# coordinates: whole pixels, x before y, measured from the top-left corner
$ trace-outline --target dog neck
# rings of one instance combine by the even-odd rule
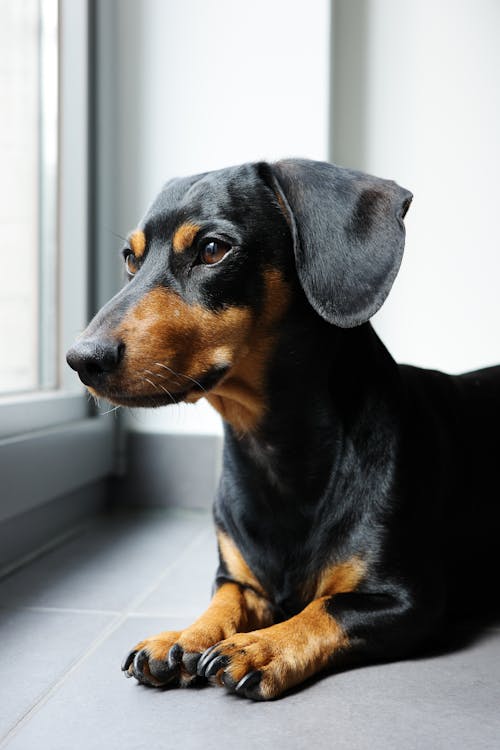
[[[320,321],[312,331],[305,319],[302,328],[297,328],[297,321],[284,325],[264,379],[242,378],[227,384],[224,395],[220,395],[219,410],[226,421],[226,440],[231,449],[232,459],[253,467],[263,482],[282,494],[305,492],[311,497],[320,492],[342,454],[346,441],[352,442],[354,433],[362,429],[362,423],[368,413],[373,420],[374,411],[391,411],[391,401],[397,392],[398,368],[369,323],[355,329],[341,330]],[[235,413],[242,414],[246,409],[258,418],[257,427],[247,430],[241,430],[241,422],[233,424],[231,418]]]

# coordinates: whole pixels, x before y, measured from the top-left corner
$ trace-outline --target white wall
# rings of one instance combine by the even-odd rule
[[[334,18],[335,38],[334,62],[335,74],[333,157],[337,161],[397,180],[415,194],[407,219],[407,248],[402,268],[389,299],[375,319],[375,327],[398,360],[456,372],[500,362],[500,246],[498,224],[500,194],[500,2],[492,0],[337,0]]]
[[[124,234],[135,225],[164,181],[173,176],[198,172],[245,161],[299,155],[320,159],[328,159],[329,135],[328,119],[330,3],[326,0],[305,3],[298,0],[253,0],[250,4],[228,0],[183,0],[179,3],[162,0],[115,0],[117,52],[116,68],[117,130],[116,214],[112,230]],[[219,432],[219,418],[206,403],[192,407],[172,407],[148,412],[137,410],[131,415],[130,428],[143,431]]]
[[[115,211],[108,228],[122,235],[132,228],[164,181],[170,177],[256,159],[298,155],[321,159],[332,155],[335,161],[393,178],[414,192],[415,198],[407,218],[407,248],[402,268],[390,297],[374,321],[377,329],[398,360],[456,372],[500,361],[500,322],[498,285],[500,258],[496,219],[499,202],[498,175],[500,167],[500,2],[489,0],[334,0],[332,135],[329,129],[329,60],[330,2],[322,0],[307,4],[298,0],[256,0],[249,5],[231,0],[110,0],[116,17],[115,98]],[[220,431],[219,418],[206,404],[149,411],[136,409],[129,419],[134,430],[211,433]]]

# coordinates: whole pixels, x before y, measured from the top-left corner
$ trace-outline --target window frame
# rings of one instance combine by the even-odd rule
[[[0,498],[0,521],[110,474],[114,466],[114,433],[117,420],[99,417],[75,374],[66,366],[64,354],[80,331],[85,327],[94,294],[94,249],[89,246],[94,233],[90,223],[92,212],[90,182],[94,175],[89,160],[93,155],[93,74],[93,3],[86,0],[59,0],[59,153],[58,176],[58,276],[56,282],[58,298],[58,389],[0,396],[0,472],[3,487]]]

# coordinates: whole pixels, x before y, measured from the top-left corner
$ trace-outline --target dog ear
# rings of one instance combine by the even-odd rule
[[[367,321],[381,306],[389,292],[399,269],[404,247],[405,231],[403,220],[413,195],[392,181],[382,179],[327,163],[295,159],[288,159],[270,165],[275,191],[292,231],[296,266],[300,282],[311,305],[327,321],[341,327],[354,327]]]

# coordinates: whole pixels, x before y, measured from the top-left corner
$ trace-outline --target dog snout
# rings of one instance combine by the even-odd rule
[[[117,369],[124,356],[125,346],[123,342],[113,339],[100,340],[90,339],[84,339],[75,343],[67,353],[66,359],[70,367],[76,371],[84,384],[89,386],[96,387],[109,375]]]

